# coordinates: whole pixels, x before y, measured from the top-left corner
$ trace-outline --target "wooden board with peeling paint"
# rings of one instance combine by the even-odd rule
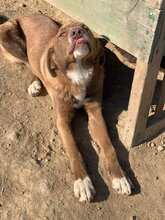
[[[157,5],[158,7],[151,5],[143,0],[82,0],[68,0],[70,1],[62,0],[45,0],[67,14],[76,19],[85,23],[94,31],[101,35],[103,35],[110,39],[113,43],[120,47],[144,62],[149,63],[152,61],[152,56],[156,47],[157,42],[161,27],[159,24],[162,19],[164,19],[164,13],[159,9],[161,5],[162,0],[159,0]],[[156,1],[152,0],[152,4],[156,5]]]

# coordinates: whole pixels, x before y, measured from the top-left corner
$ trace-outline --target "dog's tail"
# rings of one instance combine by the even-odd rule
[[[6,22],[9,18],[5,17],[7,16],[1,15],[0,16],[0,25]]]

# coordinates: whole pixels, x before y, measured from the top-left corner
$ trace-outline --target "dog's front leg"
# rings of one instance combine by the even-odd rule
[[[92,182],[88,174],[87,173],[83,159],[76,145],[75,141],[73,137],[71,126],[70,124],[72,115],[69,109],[65,107],[59,109],[59,105],[57,108],[57,118],[56,120],[59,133],[66,151],[70,161],[71,167],[71,169],[74,175],[75,180],[74,183],[74,194],[81,202],[86,201],[91,201],[93,198],[95,194],[95,190],[93,186]]]
[[[108,170],[108,174],[110,178],[112,183],[112,187],[120,194],[124,194],[127,195],[131,194],[131,189],[130,180],[127,180],[122,169],[119,164],[115,151],[108,134],[104,120],[102,114],[101,108],[101,104],[97,102],[93,102],[89,103],[86,103],[85,108],[88,114],[89,121],[88,122],[89,130],[92,137],[101,148],[103,151],[104,156],[106,163],[107,168]]]

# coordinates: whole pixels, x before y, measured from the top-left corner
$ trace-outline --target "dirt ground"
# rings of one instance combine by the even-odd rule
[[[160,146],[165,146],[165,134],[163,133],[148,141],[132,149],[128,152],[122,143],[120,138],[124,127],[125,119],[127,113],[128,101],[133,75],[133,71],[119,62],[115,56],[107,51],[106,68],[107,66],[103,106],[103,111],[110,136],[117,151],[120,162],[124,168],[134,185],[134,190],[132,195],[128,197],[117,195],[111,188],[106,178],[106,174],[99,159],[99,149],[90,140],[87,129],[87,117],[81,109],[77,114],[74,121],[73,126],[75,137],[86,162],[88,171],[93,181],[97,194],[95,200],[91,203],[79,203],[73,195],[73,182],[72,175],[67,157],[60,140],[57,129],[54,122],[54,113],[50,99],[45,90],[40,97],[32,98],[27,93],[27,88],[31,80],[30,70],[24,65],[14,65],[5,60],[0,53],[0,215],[2,220],[63,220],[61,219],[82,220],[161,220],[165,219],[165,175],[164,171],[165,163],[164,157],[165,151],[160,151]],[[8,17],[15,17],[36,12],[46,14],[62,23],[64,23],[70,19],[42,0],[0,0],[0,15],[5,15]]]

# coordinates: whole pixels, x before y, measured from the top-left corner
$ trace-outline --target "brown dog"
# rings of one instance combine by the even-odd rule
[[[126,178],[123,171],[118,162],[114,148],[110,140],[102,115],[101,106],[104,74],[103,63],[103,51],[97,39],[93,35],[87,26],[81,23],[75,22],[61,27],[50,18],[43,15],[31,15],[9,20],[0,26],[0,45],[3,53],[12,61],[19,61],[23,62],[29,66],[35,76],[34,82],[29,86],[28,91],[30,95],[35,96],[40,93],[42,84],[45,86],[51,98],[56,111],[57,118],[56,119],[58,129],[64,146],[70,161],[72,171],[74,175],[74,194],[81,201],[91,201],[96,193],[91,180],[87,172],[81,155],[79,152],[73,137],[71,127],[71,121],[76,108],[84,107],[88,115],[89,129],[92,137],[102,149],[104,154],[109,177],[112,183],[112,187],[119,193],[129,195],[131,191],[130,181]]]

